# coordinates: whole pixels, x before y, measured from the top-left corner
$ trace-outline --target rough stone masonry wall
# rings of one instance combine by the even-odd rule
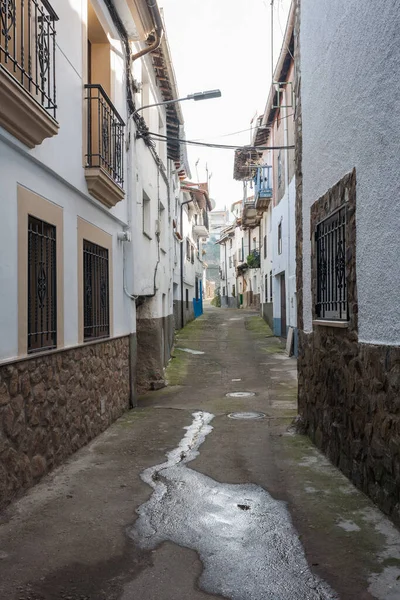
[[[299,333],[299,409],[303,429],[313,441],[357,486],[374,500],[384,512],[390,515],[396,523],[400,525],[400,348],[359,343],[344,330],[318,326],[312,334]]]
[[[129,367],[129,336],[36,356],[0,366],[0,509],[53,468],[61,463],[70,455],[103,431],[129,407],[130,388]]]
[[[137,359],[136,380],[137,388],[139,393],[150,389],[154,389],[164,381],[164,367],[168,364],[171,354],[174,341],[174,315],[160,318],[137,318]]]

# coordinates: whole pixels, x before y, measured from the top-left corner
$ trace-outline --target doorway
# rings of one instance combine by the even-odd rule
[[[281,337],[286,338],[287,333],[286,314],[286,293],[285,274],[280,275],[280,293],[281,315]]]

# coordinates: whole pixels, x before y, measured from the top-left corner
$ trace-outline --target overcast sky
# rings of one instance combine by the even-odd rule
[[[250,140],[250,131],[228,136],[226,134],[248,129],[252,118],[263,113],[271,83],[270,0],[159,0],[159,5],[163,8],[168,38],[180,96],[209,89],[221,88],[222,98],[196,102],[190,101],[181,103],[185,121],[186,138],[224,144],[248,144]],[[206,163],[211,176],[210,183],[211,196],[220,208],[227,206],[242,198],[242,184],[233,180],[233,151],[202,148],[187,146],[193,181],[197,181],[195,163],[199,158],[198,173],[200,181],[206,181]],[[274,60],[276,61],[282,41],[290,0],[274,0]]]

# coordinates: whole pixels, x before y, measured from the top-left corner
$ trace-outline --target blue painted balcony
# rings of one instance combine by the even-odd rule
[[[272,198],[272,166],[266,165],[257,168],[257,172],[254,179],[255,185],[255,205],[256,209],[260,211],[264,211],[268,209],[269,204]]]

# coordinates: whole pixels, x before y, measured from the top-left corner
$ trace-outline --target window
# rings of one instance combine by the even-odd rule
[[[223,296],[227,295],[226,294],[226,289],[224,285],[223,290]]]
[[[166,242],[165,238],[166,228],[166,213],[164,205],[160,202],[159,209],[159,232],[160,246],[161,248],[165,253],[166,249]]]
[[[317,290],[316,313],[318,318],[334,320],[348,320],[348,310],[345,261],[346,249],[346,210],[344,206],[317,225],[315,234],[317,269]]]
[[[277,161],[278,179],[278,187],[281,187],[282,183],[282,159],[281,152],[280,150],[278,156]]]
[[[263,243],[264,253],[264,259],[267,258],[267,235],[264,235]]]
[[[110,333],[109,314],[109,254],[107,249],[83,239],[83,273],[84,287],[83,291],[84,297],[83,307],[84,315],[84,341],[89,341],[95,339],[108,337]]]
[[[188,289],[185,290],[185,295],[186,309],[190,308],[189,307],[189,298]]]
[[[233,245],[232,239],[230,239],[230,249],[232,249],[232,243]]]
[[[282,223],[279,223],[278,226],[278,254],[282,254]]]
[[[232,268],[232,258],[233,257],[229,256],[229,268]]]
[[[143,211],[142,215],[143,233],[151,239],[151,203],[150,199],[147,194],[143,190]]]
[[[198,300],[199,300],[199,280],[197,276],[195,279],[195,299]]]
[[[273,284],[272,269],[270,272],[270,302],[273,302]]]
[[[190,249],[191,251],[191,263],[194,264],[194,255],[195,255],[194,251],[194,247],[192,245]]]
[[[187,237],[186,242],[186,260],[190,261],[191,248],[189,239]]]
[[[256,249],[257,245],[257,238],[255,237],[253,237],[253,249]]]
[[[268,275],[265,275],[265,301],[267,304],[268,300]]]
[[[28,214],[28,339],[28,354],[40,350],[55,348],[57,344],[57,314],[56,291],[56,227],[34,217]]]
[[[233,283],[232,288],[232,296],[235,297],[236,295],[235,283],[234,285]]]

